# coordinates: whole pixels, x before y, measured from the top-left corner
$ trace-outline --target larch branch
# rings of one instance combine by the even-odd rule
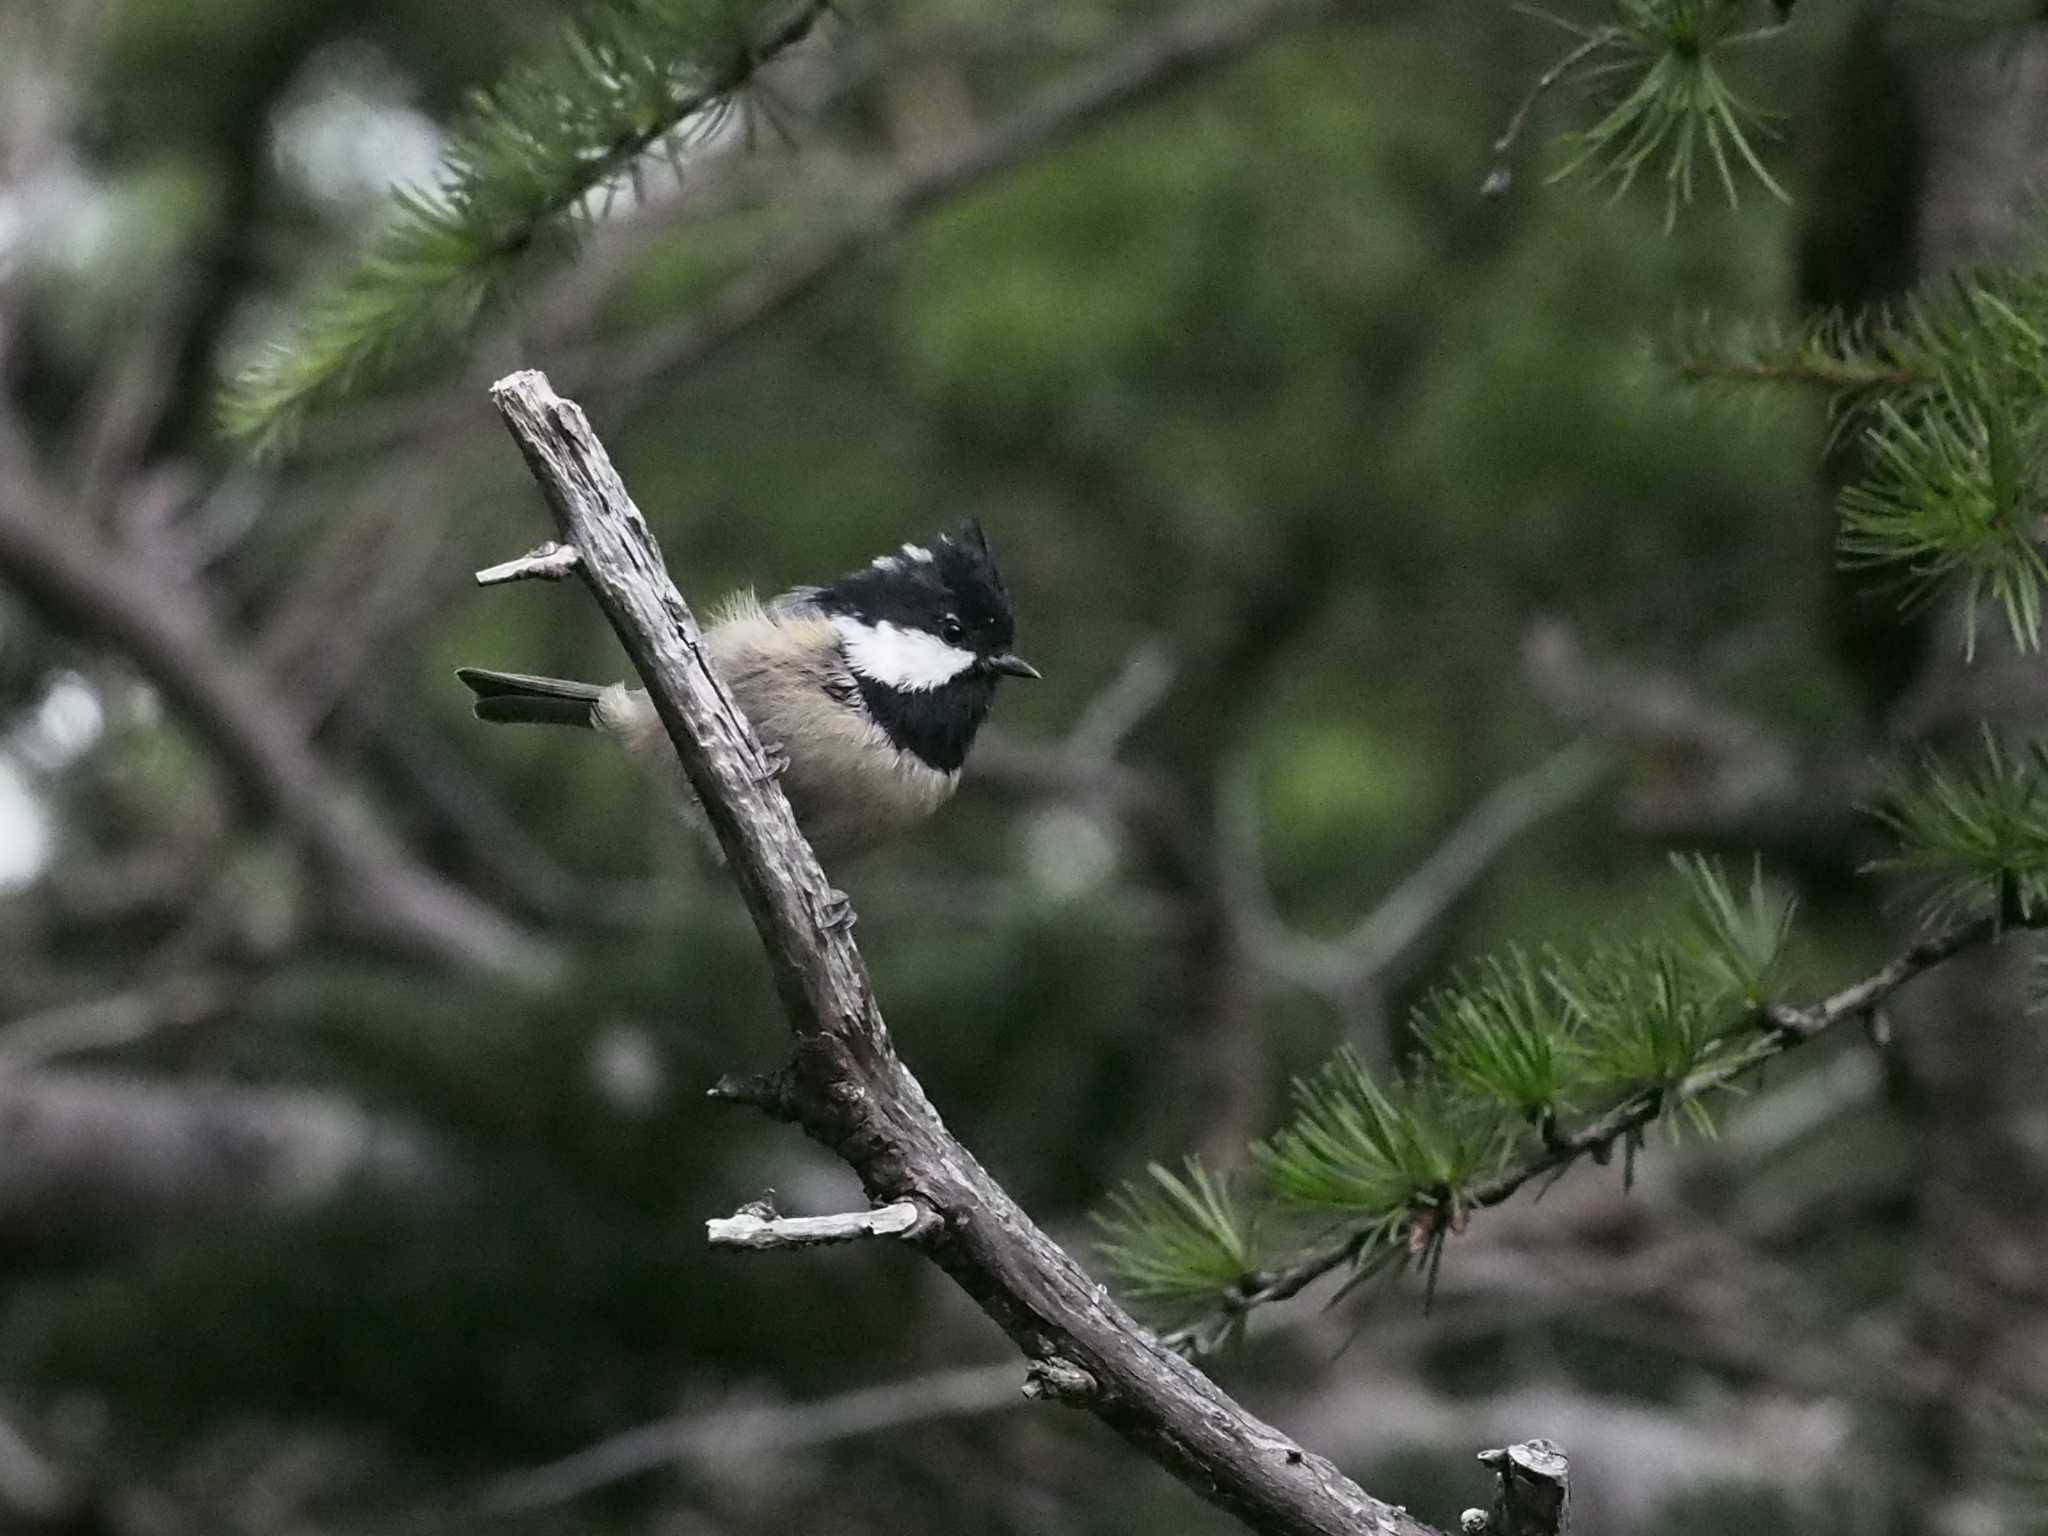
[[[1869,975],[1810,1005],[1766,1004],[1755,1010],[1759,1028],[1748,1042],[1723,1059],[1694,1071],[1674,1088],[1638,1092],[1569,1133],[1554,1133],[1541,1147],[1454,1194],[1460,1212],[1489,1208],[1506,1202],[1533,1181],[1558,1172],[1588,1154],[1602,1154],[1624,1138],[1643,1132],[1676,1104],[1731,1085],[1777,1057],[1804,1044],[1847,1019],[1865,1017],[1901,987],[1954,956],[1994,941],[2011,928],[2048,926],[2048,919],[2022,920],[1983,915],[1921,939]],[[1235,1315],[1294,1297],[1325,1276],[1360,1261],[1372,1244],[1370,1232],[1341,1233],[1285,1264],[1248,1277],[1238,1291],[1221,1299],[1220,1312]],[[1205,1319],[1176,1330],[1166,1338],[1177,1347],[1194,1348],[1214,1332]]]

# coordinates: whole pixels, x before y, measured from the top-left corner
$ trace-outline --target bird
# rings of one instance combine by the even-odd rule
[[[972,518],[924,543],[908,543],[822,585],[799,586],[764,603],[744,589],[721,606],[703,637],[711,660],[763,741],[801,829],[822,859],[859,855],[915,827],[949,800],[1003,678],[1040,678],[1038,670],[1014,652],[1013,607],[981,525]],[[644,690],[463,666],[456,675],[472,691],[474,715],[487,722],[583,727],[616,739],[631,758],[658,768],[683,790],[685,813],[710,837],[655,708]]]

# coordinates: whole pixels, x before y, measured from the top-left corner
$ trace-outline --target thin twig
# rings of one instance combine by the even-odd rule
[[[1588,742],[1569,746],[1537,766],[1498,785],[1468,811],[1439,846],[1347,934],[1326,941],[1290,930],[1274,910],[1261,868],[1255,814],[1248,793],[1226,786],[1218,820],[1222,871],[1231,882],[1230,901],[1254,960],[1272,977],[1337,1000],[1354,997],[1390,971],[1524,832],[1583,798],[1599,781],[1607,765],[1604,755]]]
[[[706,1239],[712,1248],[755,1252],[824,1246],[875,1238],[897,1238],[915,1242],[939,1225],[936,1215],[913,1200],[903,1200],[869,1210],[810,1217],[792,1217],[744,1208],[729,1217],[706,1220]]]
[[[548,540],[522,556],[477,571],[474,578],[477,586],[486,587],[527,579],[559,581],[575,573],[581,558],[574,548]]]
[[[1602,28],[1587,34],[1583,40],[1546,69],[1522,99],[1504,131],[1494,142],[1492,148],[1495,156],[1504,157],[1514,147],[1535,105],[1567,76],[1573,68],[1591,54],[1615,40],[1611,29]]]

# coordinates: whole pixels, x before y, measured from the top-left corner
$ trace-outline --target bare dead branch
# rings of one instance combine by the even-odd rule
[[[903,1200],[869,1210],[814,1217],[779,1216],[771,1209],[743,1208],[730,1217],[707,1220],[707,1240],[713,1248],[758,1252],[839,1244],[871,1238],[900,1238],[914,1242],[929,1234],[938,1224],[938,1217],[913,1200]]]
[[[562,540],[580,550],[583,576],[649,690],[758,928],[797,1045],[786,1077],[786,1108],[806,1131],[847,1160],[877,1204],[914,1199],[938,1217],[922,1246],[1033,1361],[1061,1360],[1093,1381],[1087,1409],[1205,1497],[1270,1536],[1429,1536],[1433,1528],[1365,1493],[1330,1464],[1251,1415],[1188,1362],[1144,1330],[1028,1217],[949,1132],[915,1078],[897,1056],[842,911],[765,760],[751,727],[708,661],[696,620],[668,577],[651,532],[578,407],[559,398],[537,372],[501,379],[492,397],[550,503]]]
[[[581,557],[574,548],[554,541],[546,541],[523,556],[476,571],[475,582],[480,588],[527,579],[559,581],[575,573]]]

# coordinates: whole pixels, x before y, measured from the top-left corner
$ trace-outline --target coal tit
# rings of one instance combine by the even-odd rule
[[[717,669],[782,769],[782,783],[798,821],[820,856],[831,858],[862,851],[922,820],[950,798],[975,735],[989,714],[1000,678],[1041,675],[1013,651],[1012,607],[980,525],[969,519],[956,532],[902,548],[822,586],[799,587],[764,604],[747,591],[728,601],[704,635]],[[655,709],[645,691],[463,667],[456,675],[475,693],[475,716],[489,722],[558,724],[591,728],[618,739],[634,758],[659,764],[679,782],[681,770]]]

